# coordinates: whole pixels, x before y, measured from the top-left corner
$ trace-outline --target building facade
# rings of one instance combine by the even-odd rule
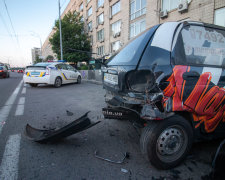
[[[98,53],[93,57],[99,58],[105,55],[110,55],[112,54],[128,42],[128,41],[136,36],[146,29],[158,24],[169,21],[181,21],[188,20],[201,21],[207,23],[225,26],[225,0],[71,0],[61,16],[63,17],[68,11],[75,11],[80,12],[80,14],[85,23],[85,28],[91,39],[93,53]],[[49,38],[53,32],[52,31],[42,47],[43,56],[53,55],[49,41]]]
[[[41,49],[39,48],[34,47],[31,51],[32,57],[32,64],[36,61],[37,57],[39,57],[41,54]]]

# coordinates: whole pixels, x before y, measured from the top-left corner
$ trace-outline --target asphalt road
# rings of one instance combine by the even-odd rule
[[[52,179],[56,180],[67,179],[90,180],[94,179],[98,180],[107,179],[130,179],[134,180],[145,179],[160,179],[160,177],[173,177],[176,179],[199,179],[211,171],[210,163],[218,145],[219,141],[200,143],[194,145],[190,154],[184,162],[178,167],[173,170],[160,171],[151,166],[142,156],[139,148],[139,135],[129,122],[124,121],[101,119],[101,112],[101,108],[105,106],[104,99],[104,91],[101,85],[88,83],[63,85],[61,88],[55,88],[51,86],[39,86],[35,88],[22,84],[22,74],[12,73],[10,79],[0,79],[0,160],[1,164],[0,171],[0,179]],[[80,117],[89,110],[89,116],[94,122],[101,120],[101,123],[89,129],[69,137],[56,143],[44,144],[35,143],[27,139],[24,134],[24,128],[27,123],[37,128],[59,128]],[[129,152],[130,158],[126,159],[124,164],[114,164],[97,159],[94,154],[97,149],[100,156],[115,160],[122,160],[124,152]],[[66,110],[73,112],[73,116],[68,116]]]

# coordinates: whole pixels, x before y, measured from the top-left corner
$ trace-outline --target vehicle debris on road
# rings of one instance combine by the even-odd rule
[[[124,163],[124,162],[126,158],[129,159],[130,155],[127,151],[126,153],[125,151],[123,159],[119,161],[115,161],[107,158],[102,157],[98,155],[98,151],[96,149],[95,153],[95,157],[102,160],[113,163],[117,164],[121,164]]]
[[[71,135],[82,131],[96,125],[97,124],[101,122],[102,121],[92,122],[87,116],[89,112],[88,112],[83,115],[83,116],[79,118],[67,125],[59,129],[51,130],[43,130],[34,128],[28,124],[26,125],[25,130],[25,135],[31,140],[41,143],[53,142],[69,136]]]

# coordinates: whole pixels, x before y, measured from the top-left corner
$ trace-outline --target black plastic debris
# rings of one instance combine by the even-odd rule
[[[93,123],[87,116],[89,112],[86,113],[86,114],[67,125],[59,129],[51,130],[43,130],[34,128],[28,124],[26,125],[25,130],[25,135],[31,140],[41,143],[53,142],[69,136],[82,131],[91,127],[99,123],[100,121]]]

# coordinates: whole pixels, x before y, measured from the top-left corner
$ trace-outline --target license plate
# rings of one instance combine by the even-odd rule
[[[104,82],[106,82],[114,85],[118,85],[118,75],[111,74],[107,73],[105,73],[104,76]]]
[[[40,75],[40,72],[31,72],[31,75],[36,76]]]

